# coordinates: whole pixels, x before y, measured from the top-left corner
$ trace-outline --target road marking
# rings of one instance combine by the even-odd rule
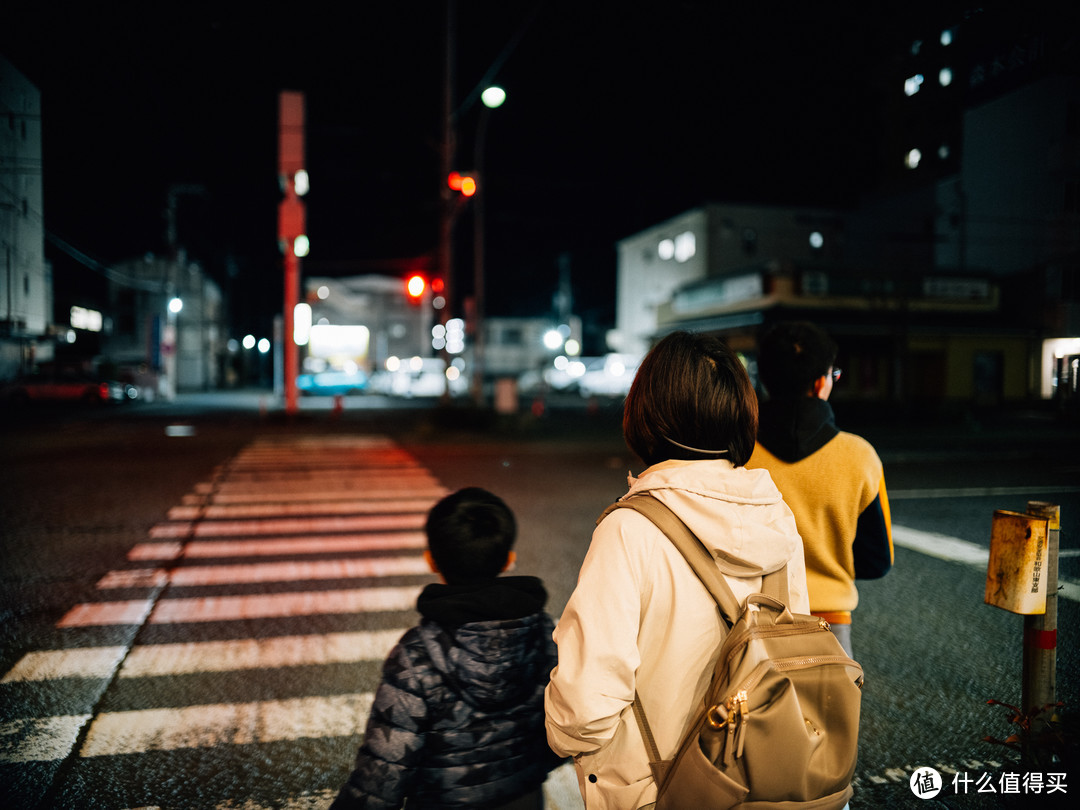
[[[181,558],[184,550],[183,544],[176,542],[152,542],[150,543],[138,543],[128,552],[127,557],[129,561],[160,560],[169,560]]]
[[[80,757],[94,757],[234,745],[357,735],[362,733],[373,701],[373,693],[356,693],[321,697],[312,697],[244,703],[208,704],[183,707],[102,713],[93,720],[80,752]]]
[[[389,499],[375,501],[350,499],[294,502],[283,502],[252,504],[193,506],[180,506],[171,508],[167,514],[168,520],[199,520],[206,521],[314,515],[362,515],[396,513],[419,513],[425,515],[438,499],[439,495],[433,495],[429,497]]]
[[[163,560],[183,558],[255,557],[260,556],[311,555],[391,550],[422,549],[426,547],[426,536],[421,532],[386,532],[382,533],[283,538],[259,540],[191,541],[185,545],[173,542],[139,543],[127,555],[130,561]]]
[[[108,572],[97,584],[98,590],[159,585],[167,582],[180,587],[316,580],[349,579],[419,575],[428,575],[432,573],[423,556],[407,556],[351,558],[316,561],[297,561],[188,567],[175,569],[171,573],[163,569],[129,569]]]
[[[981,569],[985,572],[989,559],[989,548],[954,537],[932,532],[927,532],[893,524],[892,535],[895,544],[926,555],[952,562],[957,562]],[[1058,597],[1080,602],[1080,584],[1065,580],[1059,579]]]
[[[888,490],[888,500],[938,499],[951,498],[1026,495],[1029,499],[1052,494],[1080,492],[1080,486],[1071,485],[1035,487],[983,487],[937,488],[894,490]]]
[[[369,612],[412,611],[421,588],[414,586],[323,591],[308,591],[285,593],[160,600],[149,618],[149,624],[170,624],[224,621],[247,619]]]
[[[377,486],[370,486],[368,481],[356,482],[348,479],[344,482],[333,479],[320,483],[317,489],[301,491],[285,482],[280,486],[271,488],[261,485],[255,488],[249,485],[242,488],[220,488],[212,494],[185,495],[182,501],[185,505],[199,505],[208,502],[218,505],[269,503],[279,503],[286,495],[290,501],[328,501],[349,498],[360,498],[371,500],[399,497],[402,492],[407,492],[411,495],[438,498],[447,493],[447,489],[441,486],[433,479],[428,481],[418,476],[396,482],[394,486],[388,486],[386,481],[380,479]]]
[[[208,672],[221,672],[346,663],[382,662],[408,628],[401,627],[388,630],[289,636],[221,641],[136,645],[130,651],[121,646],[96,647],[67,650],[36,651],[25,654],[4,677],[0,683],[32,682],[69,678],[111,678],[119,667],[119,677],[128,679]]]
[[[99,647],[44,651],[33,651],[26,654],[4,676],[0,683],[8,683],[49,680],[65,678],[110,678],[128,650],[123,646]]]
[[[259,520],[240,520],[225,522],[182,521],[155,525],[150,530],[150,538],[164,539],[270,535],[286,535],[372,531],[413,530],[422,528],[427,517],[424,513],[416,512],[411,514],[384,514],[313,518],[283,518]]]
[[[407,628],[396,628],[391,630],[289,636],[273,638],[135,646],[127,657],[119,674],[121,678],[153,677],[204,672],[219,672],[347,663],[383,662]]]
[[[26,718],[0,723],[0,764],[56,761],[63,759],[71,752],[82,728],[90,719],[91,715],[82,714],[37,718]]]
[[[269,594],[172,599],[160,599],[156,606],[148,599],[78,604],[62,617],[57,626],[66,628],[117,625],[141,625],[149,614],[149,624],[174,624],[278,617],[352,613],[365,611],[376,612],[405,611],[414,609],[420,586],[320,591],[311,591]]]
[[[94,626],[123,625],[142,625],[154,604],[151,599],[141,599],[94,603],[85,603],[77,605],[67,612],[56,625],[61,628]]]

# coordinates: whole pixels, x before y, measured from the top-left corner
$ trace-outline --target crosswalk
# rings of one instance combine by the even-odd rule
[[[367,718],[383,659],[403,632],[415,622],[415,597],[432,578],[422,557],[425,513],[447,490],[413,456],[383,436],[291,435],[260,437],[198,485],[128,553],[127,564],[100,577],[91,598],[73,606],[56,622],[55,648],[29,651],[0,680],[0,777],[12,774],[17,789],[29,792],[26,806],[191,807],[314,807],[327,805],[348,773]],[[549,809],[580,807],[572,773],[560,768],[545,788]]]

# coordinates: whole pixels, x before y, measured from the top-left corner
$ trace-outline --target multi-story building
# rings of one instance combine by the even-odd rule
[[[0,273],[0,380],[10,378],[25,370],[36,360],[50,360],[52,343],[45,338],[51,330],[53,301],[50,270],[44,256],[44,239],[40,94],[37,88],[6,59],[0,55]]]
[[[108,301],[109,327],[101,345],[101,360],[122,376],[130,376],[139,383],[148,398],[158,395],[169,397],[178,392],[210,390],[224,384],[226,362],[225,319],[221,290],[196,261],[190,261],[181,249],[175,258],[148,255],[142,258],[121,263],[109,268]]]
[[[811,210],[752,205],[704,205],[618,243],[618,307],[612,348],[641,353],[656,336],[681,327],[721,333],[753,363],[757,334],[775,319],[804,318],[816,321],[838,337],[847,382],[836,395],[939,402],[990,403],[1077,394],[1080,320],[1080,65],[1066,61],[1068,34],[979,13],[962,20],[928,25],[923,33],[901,44],[904,53],[895,62],[882,188],[852,210]]]

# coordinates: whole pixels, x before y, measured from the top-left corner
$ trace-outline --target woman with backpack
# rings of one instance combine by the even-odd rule
[[[597,525],[575,589],[555,630],[559,659],[546,692],[546,721],[549,745],[559,756],[573,756],[587,810],[636,810],[656,800],[657,791],[647,746],[631,708],[636,696],[645,709],[660,758],[671,759],[694,718],[710,680],[712,665],[728,632],[713,599],[679,551],[658,527],[634,509],[620,508],[607,513]],[[623,426],[625,441],[647,467],[637,478],[630,476],[628,496],[647,493],[673,511],[709,549],[717,569],[740,604],[762,587],[763,576],[786,566],[789,607],[795,613],[809,613],[802,545],[793,517],[766,470],[749,470],[744,466],[754,449],[757,426],[757,400],[747,372],[734,352],[718,338],[681,332],[667,336],[644,358],[625,402]]]

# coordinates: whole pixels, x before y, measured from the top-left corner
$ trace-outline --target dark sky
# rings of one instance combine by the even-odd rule
[[[170,184],[198,184],[206,194],[181,197],[178,226],[181,243],[219,279],[230,295],[240,331],[255,328],[281,307],[276,241],[276,96],[281,89],[303,90],[308,102],[309,231],[313,246],[304,273],[342,275],[400,266],[403,259],[430,257],[436,249],[445,13],[441,2],[304,3],[289,11],[236,3],[132,4],[19,3],[5,10],[0,50],[42,90],[46,228],[106,264],[165,249],[165,201]],[[745,9],[721,0],[550,0],[546,2],[457,0],[457,102],[461,102],[494,64],[509,99],[491,115],[487,143],[489,310],[517,314],[548,311],[561,255],[569,265],[579,311],[612,317],[615,240],[707,201],[826,204],[847,202],[874,185],[883,87],[889,56],[904,38],[905,15],[872,3],[747,3]],[[459,164],[470,169],[478,105],[461,114]],[[471,232],[467,214],[456,229],[466,265]]]

